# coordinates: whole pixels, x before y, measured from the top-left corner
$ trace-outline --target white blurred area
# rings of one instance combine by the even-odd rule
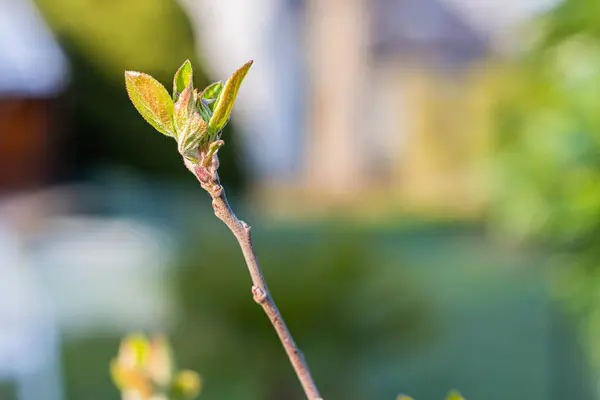
[[[102,196],[91,188],[77,186],[61,188],[5,199],[0,204],[0,380],[8,380],[16,383],[19,400],[39,399],[58,400],[62,398],[60,371],[60,340],[103,334],[123,335],[132,331],[162,331],[168,328],[175,315],[174,306],[165,285],[167,267],[172,261],[172,242],[160,228],[128,218],[97,217],[73,213],[72,206],[93,196]]]
[[[7,93],[31,96],[52,96],[64,89],[68,82],[69,68],[67,59],[52,35],[35,6],[28,0],[0,0],[0,93]]]

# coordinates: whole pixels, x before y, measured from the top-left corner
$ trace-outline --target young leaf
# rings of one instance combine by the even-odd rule
[[[212,135],[222,130],[228,121],[238,92],[242,82],[253,62],[254,61],[249,61],[236,71],[232,75],[226,82],[215,103],[213,114],[209,122],[209,127]]]
[[[149,75],[142,73],[128,70],[125,74],[126,88],[130,99],[137,110],[147,122],[160,132],[168,136],[174,136],[175,131],[172,120],[174,104],[166,89],[157,81]]]
[[[210,119],[212,116],[212,112],[210,106],[207,102],[207,100],[200,97],[199,97],[197,101],[197,108],[201,115],[203,120],[208,123]]]
[[[183,91],[193,79],[193,71],[191,63],[188,59],[181,66],[176,73],[174,77],[173,86],[173,101],[177,101],[180,95]]]
[[[221,80],[210,85],[204,89],[200,96],[203,99],[205,99],[207,104],[208,104],[212,111],[214,107],[215,101],[217,99],[223,88]]]

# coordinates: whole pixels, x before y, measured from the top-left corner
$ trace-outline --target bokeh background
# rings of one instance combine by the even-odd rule
[[[244,83],[221,152],[221,178],[239,215],[253,226],[256,248],[273,294],[327,399],[393,399],[402,392],[419,399],[439,399],[453,387],[472,400],[599,399],[600,387],[600,2],[589,0],[0,0],[0,399],[5,400],[103,400],[120,398],[110,381],[107,365],[127,332],[165,332],[171,338],[181,366],[201,372],[205,385],[201,399],[302,399],[300,387],[270,324],[250,295],[250,281],[234,238],[212,214],[209,199],[182,165],[174,142],[149,127],[129,102],[124,87],[123,70],[147,71],[169,87],[173,74],[185,59],[193,60],[197,88],[226,77],[249,58],[256,61]]]

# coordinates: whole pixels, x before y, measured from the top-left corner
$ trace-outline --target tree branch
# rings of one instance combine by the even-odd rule
[[[215,215],[227,225],[239,243],[253,283],[252,292],[254,300],[261,306],[271,322],[281,341],[308,399],[313,400],[323,400],[313,379],[303,354],[297,346],[278,309],[269,291],[264,277],[251,242],[251,226],[236,217],[226,198],[224,189],[219,183],[218,175],[209,173],[210,179],[206,180],[207,176],[205,168],[197,168],[187,162],[185,163],[198,179],[205,190],[210,194]]]

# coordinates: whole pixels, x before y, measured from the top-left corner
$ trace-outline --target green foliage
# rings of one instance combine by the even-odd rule
[[[492,209],[492,219],[496,226],[512,236],[544,245],[557,255],[553,263],[556,268],[555,286],[558,294],[565,298],[567,306],[581,318],[581,332],[588,345],[587,352],[598,369],[598,381],[600,378],[600,308],[600,267],[600,83],[600,2],[589,0],[567,0],[537,21],[537,40],[508,74],[503,86],[503,100],[498,110],[497,156],[495,160],[495,197]]]
[[[110,371],[114,382],[121,392],[123,400],[194,400],[198,395],[201,388],[200,378],[195,372],[187,370],[178,371],[175,365],[170,344],[164,337],[159,336],[149,340],[143,335],[134,334],[122,339],[118,355],[111,363]]]

